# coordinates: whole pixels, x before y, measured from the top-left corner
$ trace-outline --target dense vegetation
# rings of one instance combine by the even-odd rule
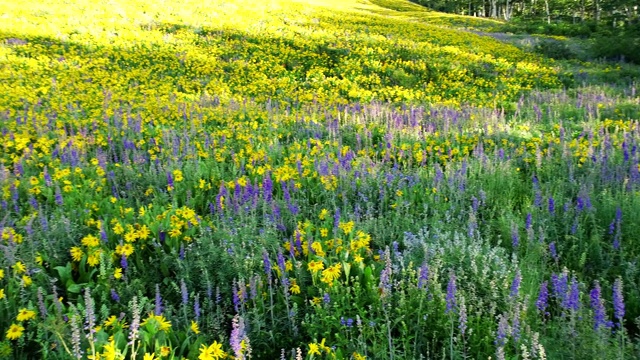
[[[142,1],[34,0],[28,6],[0,3],[0,244],[0,358],[95,359],[411,359],[415,358],[630,359],[639,357],[640,279],[640,222],[640,100],[637,90],[638,67],[629,64],[584,61],[597,55],[565,38],[531,38],[501,33],[503,22],[434,12],[403,0]]]
[[[452,0],[413,0],[414,2],[434,10],[470,16],[506,20],[495,28],[501,31],[514,33],[580,37],[586,39],[593,57],[620,60],[640,64],[640,7],[637,1],[631,0],[583,0],[577,1],[555,0],[533,1],[507,0]],[[423,11],[419,8],[402,5],[400,9],[404,11]],[[395,2],[384,0],[373,0],[378,3],[391,4]],[[576,55],[565,49],[562,53],[566,56]]]

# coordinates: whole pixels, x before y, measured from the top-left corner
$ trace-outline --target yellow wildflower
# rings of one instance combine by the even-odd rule
[[[84,253],[80,247],[72,247],[70,250],[70,255],[71,253],[72,260],[77,262],[81,261],[82,257],[83,257]]]
[[[321,220],[325,220],[328,215],[329,215],[329,211],[326,209],[322,209],[319,215],[319,219]]]
[[[119,280],[120,279],[122,278],[123,274],[123,269],[121,268],[116,268],[114,271],[114,278]]]
[[[354,352],[353,355],[353,359],[356,360],[366,360],[366,357],[365,356],[360,354],[356,352]]]
[[[27,287],[31,285],[32,283],[32,278],[30,276],[24,275],[22,276],[23,286],[26,287]]]
[[[104,327],[110,327],[114,326],[117,322],[117,318],[115,315],[111,315],[104,323]]]
[[[291,284],[289,289],[292,294],[300,294],[301,290],[299,284],[298,286],[295,280],[293,280],[292,279]]]
[[[199,327],[197,322],[193,321],[191,321],[191,325],[190,328],[195,334],[199,334],[200,332]]]
[[[16,274],[20,274],[26,272],[26,267],[22,262],[18,261],[12,267],[13,269]]]
[[[319,352],[319,347],[317,343],[311,343],[307,346],[309,346],[309,355],[321,355],[320,350]]]
[[[184,180],[182,171],[177,169],[173,171],[173,175],[175,183],[176,182],[180,182]]]
[[[155,359],[155,354],[145,353],[143,359],[144,360],[155,360],[156,358]]]
[[[14,324],[12,324],[7,331],[6,336],[7,339],[11,340],[15,340],[21,337],[25,328],[20,325]]]
[[[340,264],[336,264],[322,271],[322,277],[321,281],[326,283],[330,285],[340,276],[341,270],[341,266]]]
[[[114,360],[119,359],[123,356],[117,348],[115,342],[111,339],[110,343],[104,345],[103,350],[102,356],[106,359],[109,360]]]
[[[160,353],[162,357],[166,357],[170,355],[171,351],[171,348],[168,346],[162,346],[160,349]]]
[[[99,245],[99,241],[98,238],[92,235],[86,235],[81,241],[82,244],[88,247],[96,247]]]
[[[148,227],[146,225],[142,225],[138,230],[137,233],[137,237],[142,240],[146,240],[149,236],[150,235],[150,231]]]
[[[17,317],[16,318],[17,321],[27,321],[32,319],[36,317],[36,312],[32,310],[29,310],[25,308],[21,308],[18,313]]]
[[[208,347],[202,343],[198,360],[217,360],[226,356],[225,352],[222,349],[222,344],[219,344],[216,340]]]
[[[324,269],[324,265],[322,261],[310,261],[308,264],[308,270],[313,272],[314,273]]]

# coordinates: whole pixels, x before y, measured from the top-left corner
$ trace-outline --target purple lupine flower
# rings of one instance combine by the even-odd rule
[[[340,210],[340,208],[336,208],[336,211],[334,215],[334,231],[337,231],[340,221],[341,217]]]
[[[512,238],[512,246],[513,248],[517,248],[519,244],[519,235],[517,227],[514,223],[512,226],[512,234],[511,232]]]
[[[581,196],[578,196],[576,203],[576,213],[579,214],[584,208],[584,201]]]
[[[156,284],[155,291],[155,303],[154,314],[157,316],[161,315],[163,310],[162,299],[160,292],[159,284]]]
[[[613,235],[615,230],[615,220],[612,220],[610,224],[609,223],[609,228],[608,233],[609,235]]]
[[[102,222],[100,229],[100,237],[103,242],[106,243],[108,242],[108,237],[103,223]]]
[[[232,321],[232,329],[229,341],[230,341],[230,345],[237,359],[243,359],[242,352],[242,341],[245,337],[244,322],[242,317],[236,314]]]
[[[529,213],[526,215],[525,226],[526,230],[530,230],[532,227],[532,215],[533,214]]]
[[[122,257],[121,255],[120,264],[123,270],[127,270],[128,266],[128,263],[127,258],[123,253]]]
[[[571,281],[571,286],[569,290],[568,296],[566,296],[563,306],[565,309],[570,310],[577,311],[580,305],[579,296],[579,285],[574,275]]]
[[[179,258],[180,260],[184,260],[185,258],[185,249],[184,244],[182,244],[180,245],[179,254]]]
[[[458,329],[459,329],[462,336],[466,335],[467,323],[467,311],[464,299],[464,297],[461,297],[459,306],[459,310]]]
[[[553,273],[551,278],[552,280],[552,284],[554,296],[561,304],[564,303],[567,296],[568,288],[568,278],[566,270],[559,275]]]
[[[503,316],[504,315],[499,315],[499,321],[498,328],[495,341],[494,342],[498,347],[502,347],[506,344],[507,338],[509,332],[509,325],[507,317]]]
[[[56,187],[55,194],[55,201],[56,205],[61,206],[62,206],[64,202],[63,199],[62,194],[59,187]]]
[[[232,287],[232,297],[234,308],[236,313],[239,313],[240,307],[240,293],[241,289],[238,288],[236,281],[234,281]]]
[[[427,284],[429,275],[429,271],[428,266],[425,262],[419,269],[418,285],[416,286],[420,289],[426,290],[427,288]]]
[[[520,307],[517,303],[512,314],[511,325],[511,335],[513,339],[516,343],[519,342],[520,336]]]
[[[455,273],[451,270],[450,276],[449,283],[448,281],[446,300],[446,305],[445,314],[447,314],[453,311],[455,311],[456,303],[456,280]]]
[[[521,274],[519,270],[517,270],[511,285],[510,294],[510,298],[513,299],[518,297],[519,289],[521,282],[522,278]]]
[[[283,275],[283,277],[286,273],[286,267],[284,255],[283,256],[282,252],[278,251],[277,258],[277,263]]]
[[[551,242],[550,244],[549,242],[549,250],[551,255],[554,260],[554,261],[558,261],[558,254],[557,254],[555,242]]]
[[[590,293],[590,300],[591,306],[594,312],[594,329],[597,330],[603,327],[607,327],[608,322],[606,318],[606,312],[603,301],[601,297],[601,289],[599,284],[596,280],[595,286]]]
[[[250,291],[249,295],[251,300],[252,300],[256,299],[257,295],[259,281],[260,279],[258,275],[251,277],[249,284]]]
[[[267,251],[263,249],[263,257],[264,271],[267,276],[269,284],[271,284],[272,280],[272,274],[271,263]]]
[[[555,212],[555,202],[553,198],[554,197],[549,197],[548,202],[548,209],[549,213],[554,214]]]
[[[198,321],[201,315],[201,309],[199,297],[199,294],[196,294],[194,302],[194,314],[196,322]]]
[[[188,303],[188,291],[186,283],[183,278],[182,280],[181,278],[180,288],[181,290],[182,304],[186,306]]]
[[[381,271],[380,277],[379,288],[383,296],[387,295],[391,293],[392,285],[391,281],[392,271],[392,267],[390,251],[389,247],[387,246],[384,253],[385,259],[385,268]]]
[[[472,196],[472,208],[473,212],[477,212],[479,207],[479,200],[474,196]]]
[[[174,182],[173,178],[172,173],[168,171],[167,173],[166,171],[167,183],[167,187],[173,189],[174,187]]]
[[[46,186],[51,186],[52,184],[52,179],[50,175],[46,166],[45,166],[43,170],[43,175],[45,182]]]
[[[329,304],[331,301],[331,299],[329,293],[324,293],[323,297],[323,301],[325,304]]]
[[[617,325],[621,328],[623,323],[625,312],[625,308],[623,294],[623,287],[622,280],[619,276],[615,281],[613,287],[613,298],[614,318],[618,321]]]
[[[620,207],[619,206],[616,210],[616,214],[614,222],[615,222],[615,232],[614,236],[613,247],[615,250],[619,250],[620,246],[621,234],[622,212]],[[612,226],[614,225],[613,221],[610,227],[610,233],[612,233]]]
[[[116,291],[115,289],[111,289],[110,292],[110,296],[112,300],[113,301],[118,302],[120,301],[120,297]]]
[[[536,301],[536,306],[539,311],[544,315],[547,315],[546,310],[546,309],[548,305],[548,281],[544,281],[540,286],[539,294],[538,297]]]
[[[352,318],[348,318],[346,321],[346,326],[348,327],[352,327],[353,325],[353,320]]]
[[[41,319],[46,320],[47,316],[47,310],[46,306],[44,302],[44,298],[43,291],[41,287],[39,287],[37,291],[37,297],[39,309],[40,313],[38,314],[43,318]]]

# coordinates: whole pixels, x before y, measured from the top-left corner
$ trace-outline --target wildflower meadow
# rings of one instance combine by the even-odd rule
[[[0,3],[0,358],[15,359],[527,359],[635,359],[640,357],[640,122],[639,67],[630,64],[550,58],[498,33],[500,21],[437,13],[403,0],[145,0],[37,0]]]

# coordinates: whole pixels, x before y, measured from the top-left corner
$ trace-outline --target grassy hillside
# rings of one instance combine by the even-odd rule
[[[496,22],[436,13],[402,0],[128,1],[50,0],[0,4],[0,358],[97,359],[364,359],[463,358],[637,359],[640,273],[636,263],[639,255],[640,177],[640,100],[632,78],[637,66],[554,60],[495,30]]]

